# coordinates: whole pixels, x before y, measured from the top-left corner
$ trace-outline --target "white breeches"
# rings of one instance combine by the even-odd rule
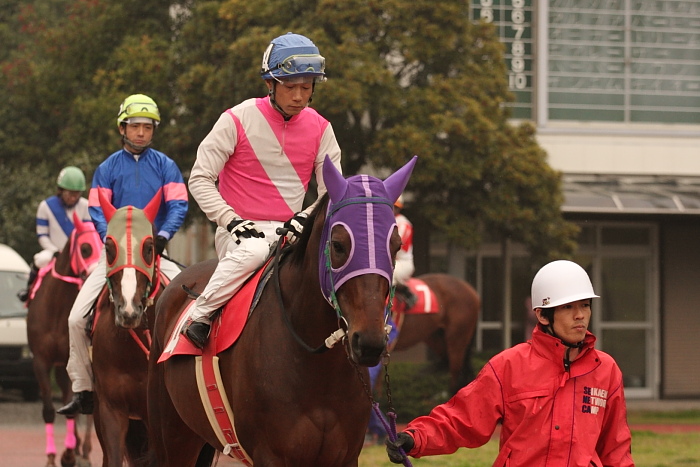
[[[96,269],[88,276],[78,294],[70,312],[68,320],[70,352],[66,370],[72,382],[73,393],[87,390],[91,391],[93,387],[93,378],[89,350],[90,340],[85,331],[87,320],[87,314],[106,282],[106,260],[105,251],[103,246]],[[179,267],[170,261],[161,258],[160,264],[161,270],[169,279],[173,279],[180,271]]]
[[[400,284],[405,284],[408,279],[411,278],[415,270],[412,255],[410,258],[404,259],[397,258],[395,265],[393,277],[393,285]]]
[[[48,265],[54,257],[56,250],[45,249],[33,255],[33,261],[35,266],[40,269]]]
[[[271,221],[255,221],[256,226],[265,234],[265,238],[243,238],[240,244],[236,244],[230,233],[225,229],[218,226],[215,237],[215,248],[219,257],[219,262],[208,283],[189,312],[189,317],[195,321],[209,322],[210,315],[216,310],[228,302],[255,270],[262,266],[270,252],[271,244],[279,238],[275,231],[279,227],[283,226],[283,222]]]

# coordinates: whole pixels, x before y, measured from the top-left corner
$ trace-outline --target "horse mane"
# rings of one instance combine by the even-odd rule
[[[291,265],[300,266],[303,262],[313,227],[316,220],[319,215],[324,215],[328,205],[329,199],[328,193],[325,193],[314,210],[309,215],[307,219],[301,236],[297,242],[290,247],[290,252],[289,259]]]

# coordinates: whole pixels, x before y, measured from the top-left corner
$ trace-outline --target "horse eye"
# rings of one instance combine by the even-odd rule
[[[92,254],[92,246],[88,244],[83,244],[80,249],[81,251],[81,255],[83,258],[87,258],[91,256]]]
[[[112,264],[115,261],[117,253],[117,249],[116,245],[113,240],[109,239],[107,239],[105,243],[105,251],[106,257],[108,264]]]
[[[341,242],[337,241],[332,241],[331,244],[333,248],[333,252],[337,254],[338,255],[342,255],[346,253],[344,245]]]

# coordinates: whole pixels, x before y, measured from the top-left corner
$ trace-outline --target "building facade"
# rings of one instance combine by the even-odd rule
[[[595,299],[591,329],[598,337],[598,347],[614,356],[623,370],[628,398],[700,398],[700,360],[693,357],[700,328],[700,313],[694,308],[700,297],[700,30],[700,0],[470,0],[471,19],[493,22],[504,44],[509,72],[509,84],[517,99],[513,106],[513,118],[530,120],[536,123],[539,143],[547,152],[550,165],[563,173],[565,198],[564,215],[582,228],[575,260],[586,268],[601,299]],[[476,340],[478,349],[496,351],[524,340],[532,325],[528,313],[529,287],[534,273],[525,250],[507,243],[485,245],[477,253],[464,253],[462,261],[454,262],[454,253],[435,246],[431,251],[430,265],[464,277],[476,285],[485,301]]]

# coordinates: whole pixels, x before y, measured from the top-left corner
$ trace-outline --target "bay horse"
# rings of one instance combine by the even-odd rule
[[[73,217],[74,229],[70,236],[68,244],[61,250],[51,263],[40,271],[28,303],[27,326],[28,343],[33,356],[32,365],[40,390],[42,402],[42,414],[45,425],[47,466],[55,466],[56,450],[54,438],[54,424],[56,412],[54,407],[51,377],[52,372],[61,393],[61,400],[65,405],[72,397],[71,383],[66,370],[69,353],[68,328],[68,317],[73,303],[86,277],[96,266],[102,246],[102,242],[92,222],[84,222],[74,213]],[[77,458],[89,465],[89,457],[92,447],[91,439],[92,417],[88,415],[82,441],[79,437],[75,420],[72,416],[66,420],[66,431],[63,451],[60,460],[62,466],[74,466]]]
[[[191,299],[182,287],[201,292],[215,268],[215,260],[191,266],[169,283],[157,305],[155,332],[150,362],[148,395],[151,438],[159,466],[210,466],[217,450],[237,458],[245,465],[356,467],[369,417],[368,368],[377,364],[386,347],[385,308],[393,273],[393,260],[401,242],[395,226],[392,205],[406,186],[416,158],[383,181],[363,174],[344,179],[327,157],[323,167],[323,178],[328,191],[308,218],[301,239],[290,247],[284,260],[275,255],[273,273],[263,286],[235,344],[216,353],[219,375],[217,384],[197,384],[203,356],[161,354],[177,336],[177,324]],[[221,405],[215,408],[203,402],[199,388],[221,396]],[[211,355],[217,322],[202,355]],[[248,308],[231,312],[247,314]],[[226,420],[216,425],[222,414]]]
[[[157,196],[142,210],[129,205],[116,210],[100,192],[100,202],[108,224],[105,244],[107,281],[97,302],[92,335],[92,363],[96,403],[94,412],[95,428],[103,453],[103,466],[122,466],[124,461],[129,465],[139,465],[148,455],[146,392],[148,361],[155,310],[154,304],[163,289],[155,247],[153,223],[161,200]]]
[[[472,345],[481,306],[481,300],[476,290],[467,282],[451,275],[438,273],[432,273],[416,277],[424,282],[435,295],[438,311],[434,313],[403,313],[393,315],[395,320],[400,320],[399,326],[400,332],[394,344],[393,351],[399,351],[408,349],[423,341],[439,360],[447,363],[450,376],[449,390],[452,395],[473,380],[475,376],[471,361]],[[419,294],[426,292],[419,289],[415,292]]]

